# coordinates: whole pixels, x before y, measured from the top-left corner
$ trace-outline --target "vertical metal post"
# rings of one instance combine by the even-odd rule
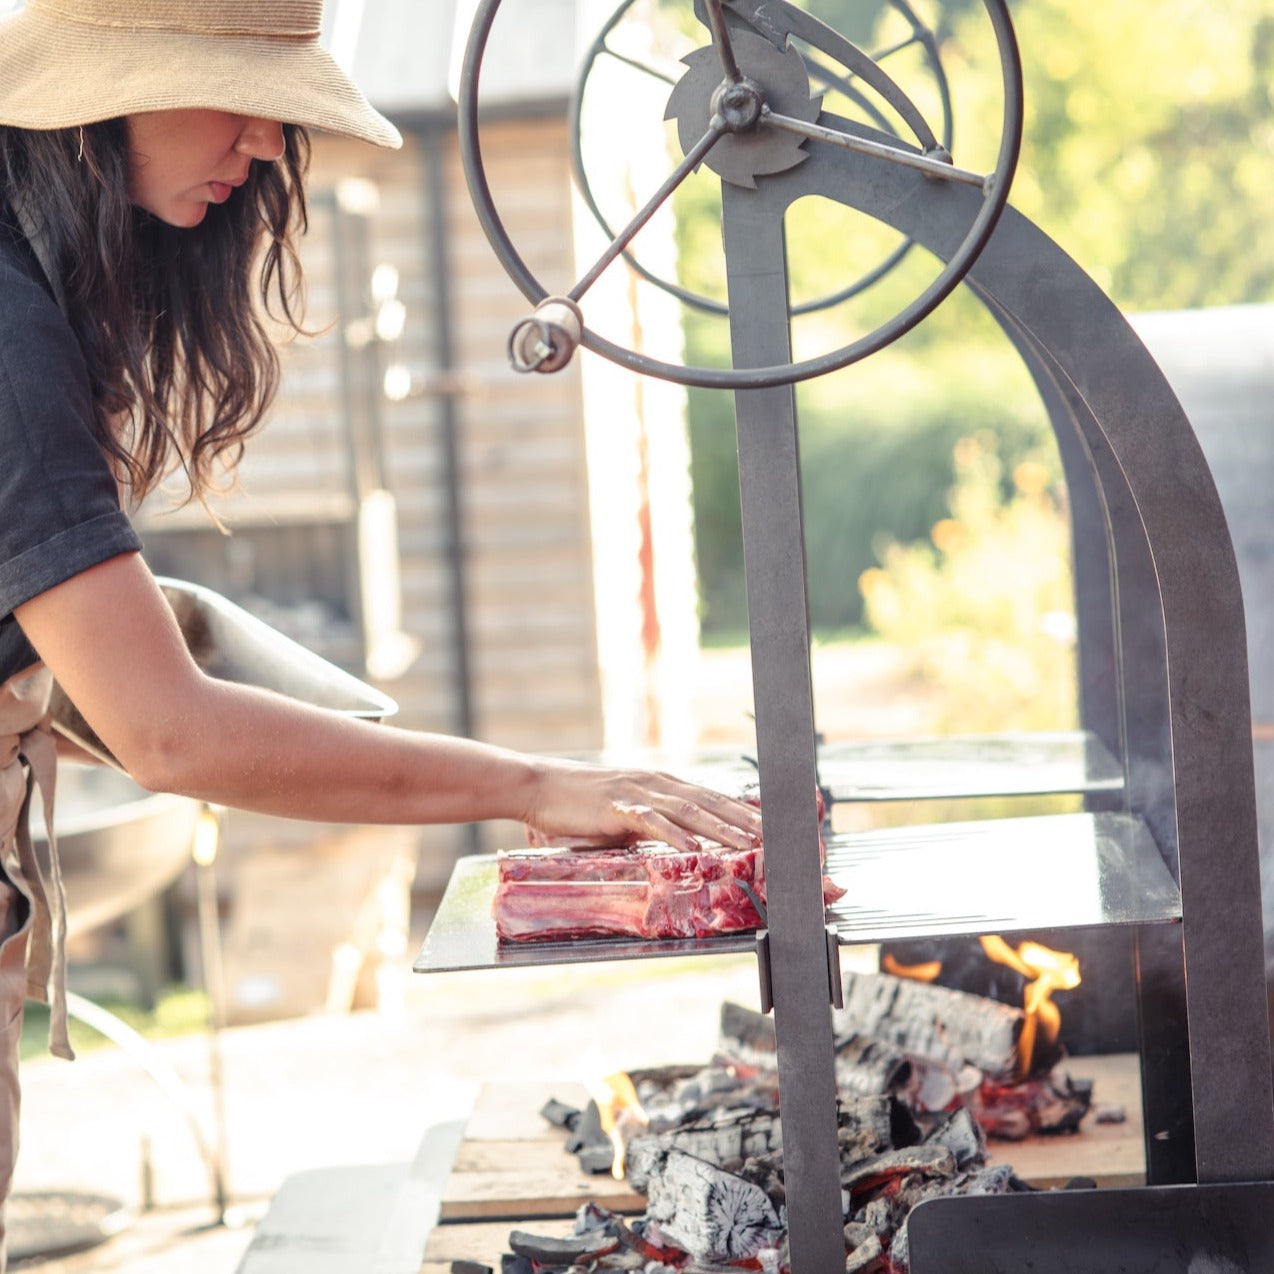
[[[443,392],[437,399],[443,468],[446,566],[452,628],[453,691],[455,698],[453,731],[464,737],[472,737],[476,730],[470,657],[469,607],[459,439],[459,413],[454,392]],[[444,136],[438,128],[425,127],[420,134],[424,166],[424,199],[428,233],[427,253],[433,285],[433,329],[438,369],[443,378],[456,370],[450,246],[447,224],[447,187],[443,149]],[[481,833],[477,824],[467,824],[462,832],[467,853],[481,849]]]
[[[829,1274],[845,1267],[836,1123],[836,1095],[820,858],[804,542],[794,390],[789,386],[735,394],[743,532],[762,803],[765,831],[770,971],[776,1019],[778,1073],[791,1263],[794,1274]],[[787,270],[782,218],[785,204],[768,202],[762,192],[722,185],[733,360],[736,367],[777,365],[790,360]]]

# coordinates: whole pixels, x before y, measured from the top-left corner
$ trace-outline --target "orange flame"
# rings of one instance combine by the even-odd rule
[[[1015,950],[996,934],[979,939],[989,959],[1009,966],[1030,980],[1022,993],[1025,1021],[1019,1043],[1017,1078],[1025,1078],[1030,1072],[1037,1045],[1052,1046],[1056,1041],[1060,1030],[1061,1014],[1051,998],[1053,991],[1076,988],[1081,982],[1077,955],[1055,951],[1035,942],[1023,942]]]
[[[885,952],[881,959],[881,967],[888,973],[894,976],[925,982],[934,982],[942,971],[942,961],[935,960],[913,965],[903,965],[891,953]]]
[[[590,1081],[587,1086],[598,1110],[600,1124],[614,1147],[611,1175],[617,1180],[623,1180],[625,1173],[626,1147],[631,1137],[638,1131],[648,1126],[649,1119],[641,1104],[631,1078],[625,1072],[616,1072],[597,1081]]]

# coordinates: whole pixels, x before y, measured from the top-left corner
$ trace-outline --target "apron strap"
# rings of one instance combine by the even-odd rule
[[[30,770],[27,796],[18,827],[18,853],[22,870],[33,882],[38,881],[43,888],[35,890],[33,926],[30,938],[27,974],[29,995],[48,1003],[50,1011],[49,1044],[51,1054],[70,1060],[75,1057],[68,1037],[66,989],[66,904],[63,878],[56,842],[53,813],[57,768],[56,746],[47,717],[21,736],[20,750]],[[27,815],[34,786],[40,790],[45,821],[49,871],[42,869],[30,835]]]

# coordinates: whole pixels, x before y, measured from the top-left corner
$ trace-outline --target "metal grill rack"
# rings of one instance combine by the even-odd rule
[[[683,380],[734,387],[762,803],[765,809],[768,905],[767,971],[776,1020],[782,1116],[786,1161],[790,1250],[796,1274],[843,1269],[828,970],[815,815],[807,796],[821,776],[836,800],[891,800],[1049,792],[1080,794],[1085,813],[832,837],[827,864],[850,892],[832,917],[841,942],[1062,928],[1129,931],[1135,948],[1148,1186],[1119,1203],[1150,1216],[1167,1190],[1194,1189],[1183,1223],[1187,1254],[1213,1255],[1218,1225],[1242,1235],[1268,1205],[1274,1146],[1246,644],[1237,566],[1217,493],[1188,420],[1159,369],[1114,305],[1060,248],[1011,207],[999,208],[980,246],[968,254],[968,231],[985,213],[987,182],[933,181],[933,173],[872,151],[810,144],[801,163],[760,177],[754,186],[721,183],[734,380]],[[1035,379],[1058,441],[1071,501],[1080,673],[1080,733],[823,749],[815,747],[805,576],[796,419],[791,358],[783,213],[810,193],[862,211],[951,264],[1007,333]],[[747,949],[738,938],[702,943],[571,943],[568,948],[500,949],[484,916],[494,867],[473,859],[461,864],[415,967],[421,971]],[[1055,1232],[1048,1195],[941,1201],[941,1222],[914,1227],[911,1256],[916,1274],[948,1268],[952,1239],[969,1243],[970,1270],[1016,1269],[1028,1253],[1042,1270],[1078,1268],[1041,1254]],[[533,303],[547,295],[506,241],[475,155],[477,71],[497,0],[480,3],[466,63],[470,189],[496,251]],[[1067,1199],[1067,1225],[1079,1227],[1083,1269],[1116,1270],[1111,1204],[1102,1191]],[[744,70],[764,86],[771,55],[742,39],[742,26],[787,7],[704,0],[699,8],[717,43],[732,29],[752,61]],[[571,339],[614,357],[601,339],[570,331],[560,309],[534,320],[529,333],[554,362]],[[1052,897],[1020,887],[1042,866],[1077,885]],[[976,897],[951,882],[977,876]],[[635,371],[666,373],[630,356]]]

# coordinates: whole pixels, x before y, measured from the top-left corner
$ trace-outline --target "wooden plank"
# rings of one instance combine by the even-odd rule
[[[582,1110],[589,1100],[583,1083],[540,1081],[486,1084],[480,1089],[450,1176],[444,1187],[440,1214],[443,1221],[529,1216],[568,1217],[590,1199],[613,1211],[643,1212],[646,1200],[627,1184],[608,1175],[582,1173],[576,1157],[565,1150],[566,1132],[548,1123],[538,1112],[552,1097]]]
[[[590,1100],[583,1082],[527,1081],[487,1083],[481,1087],[465,1128],[465,1141],[544,1141],[560,1148],[566,1135],[542,1117],[539,1112],[552,1098],[582,1110]]]
[[[593,1175],[582,1172],[574,1155],[565,1151],[559,1138],[557,1146],[541,1141],[488,1141],[463,1143],[443,1192],[440,1215],[444,1221],[468,1219],[531,1216],[570,1216],[592,1199],[611,1211],[642,1212],[646,1201],[627,1184],[606,1174]]]
[[[502,1254],[508,1252],[507,1237],[512,1229],[524,1229],[543,1236],[564,1237],[573,1231],[573,1220],[564,1218],[540,1219],[521,1218],[495,1222],[474,1222],[458,1224],[445,1224],[435,1227],[426,1244],[419,1274],[450,1274],[451,1262],[458,1260],[477,1261],[497,1271],[500,1267]]]

